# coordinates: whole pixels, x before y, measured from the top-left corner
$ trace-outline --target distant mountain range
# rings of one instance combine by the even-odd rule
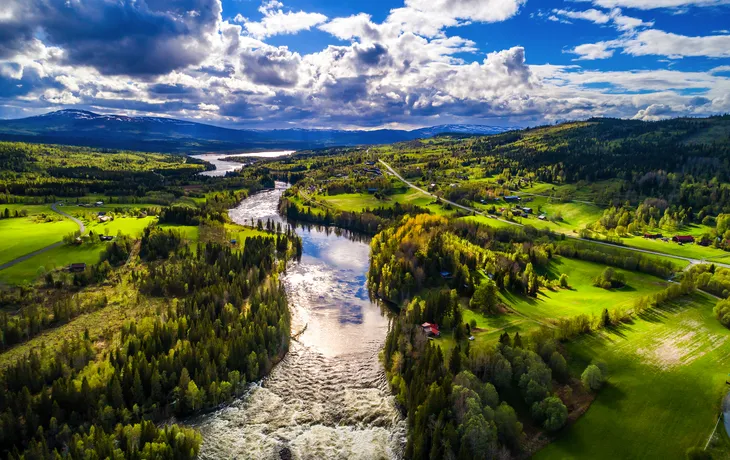
[[[292,129],[259,130],[253,129],[233,129],[169,118],[155,117],[133,117],[99,114],[87,111],[70,109],[51,112],[43,115],[11,120],[0,120],[0,140],[61,144],[117,149],[169,152],[237,151],[245,149],[303,149],[336,146],[391,143],[431,137],[442,134],[481,135],[501,133],[516,128],[480,125],[445,125],[423,128],[409,131],[385,129],[369,131],[360,130]]]

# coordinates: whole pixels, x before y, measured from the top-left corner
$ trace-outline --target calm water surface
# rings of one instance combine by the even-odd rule
[[[200,456],[205,459],[233,458],[358,459],[388,459],[401,457],[405,439],[405,422],[395,407],[378,357],[388,329],[389,319],[379,306],[369,301],[366,287],[369,247],[367,241],[358,241],[333,233],[313,228],[297,230],[303,241],[303,255],[301,261],[291,266],[284,279],[292,313],[292,328],[294,332],[307,328],[297,341],[292,341],[290,351],[265,380],[252,387],[249,393],[229,407],[199,418],[191,423],[202,432],[204,440]],[[251,219],[284,221],[275,211],[285,184],[277,184],[276,190],[259,193],[245,200],[229,213],[233,221],[250,223]]]
[[[201,175],[212,176],[223,176],[227,173],[241,169],[245,165],[242,163],[227,161],[223,161],[223,158],[234,157],[254,157],[273,158],[292,154],[295,151],[267,151],[265,152],[261,152],[234,154],[227,154],[215,153],[196,155],[190,155],[194,158],[203,160],[215,165],[216,169],[211,171],[207,171],[200,173]]]

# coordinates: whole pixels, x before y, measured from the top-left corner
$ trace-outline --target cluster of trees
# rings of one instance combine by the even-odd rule
[[[394,323],[386,339],[383,355],[385,369],[398,403],[408,415],[408,439],[405,457],[416,459],[443,458],[504,458],[525,453],[525,433],[515,411],[505,400],[506,395],[519,394],[530,409],[534,423],[547,431],[556,431],[563,427],[568,417],[568,408],[553,391],[554,382],[565,382],[569,377],[567,366],[553,339],[524,345],[518,334],[513,341],[506,333],[494,349],[471,349],[462,331],[468,326],[461,324],[458,296],[454,291],[442,290],[439,294],[431,293],[425,298],[415,297]],[[441,348],[426,338],[420,326],[422,322],[436,320],[444,324],[452,320],[457,343],[446,360]]]
[[[730,269],[722,267],[717,267],[713,264],[700,264],[691,266],[688,271],[690,275],[694,277],[697,287],[719,297],[726,298],[730,297]]]
[[[626,278],[624,273],[616,271],[613,267],[606,267],[601,274],[596,277],[593,281],[593,285],[605,289],[619,288],[625,285]]]
[[[11,212],[10,209],[6,207],[0,216],[0,219],[7,219],[12,218],[25,217],[28,215],[27,210],[23,209],[19,209],[21,210],[16,209]]]
[[[276,258],[287,256],[290,245],[280,243],[295,236],[283,234],[279,239],[271,237],[248,238],[241,252],[216,244],[200,245],[195,252],[186,247],[170,249],[165,260],[156,260],[162,253],[147,251],[148,267],[141,266],[133,277],[141,292],[167,297],[178,296],[140,324],[131,321],[122,328],[120,344],[107,350],[96,348],[87,333],[64,342],[58,349],[34,351],[4,371],[0,379],[0,449],[8,458],[49,458],[62,453],[73,458],[195,458],[200,444],[200,436],[193,431],[176,427],[157,428],[153,422],[165,420],[173,414],[182,416],[223,403],[243,391],[245,383],[262,377],[289,347],[290,315],[283,286],[275,275],[279,268]],[[142,248],[151,247],[154,233],[161,232],[161,238],[175,239],[174,234],[151,229],[143,239]],[[119,249],[108,249],[107,262],[118,257]]]

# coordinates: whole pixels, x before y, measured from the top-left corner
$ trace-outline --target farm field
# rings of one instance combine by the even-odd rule
[[[80,263],[93,264],[98,262],[102,251],[104,250],[105,244],[99,243],[91,244],[87,243],[82,245],[62,245],[5,269],[0,271],[0,283],[7,284],[21,284],[34,281],[38,276],[46,271],[64,267],[74,263]]]
[[[666,242],[659,240],[646,239],[638,235],[620,239],[627,246],[669,254],[677,256],[698,259],[704,259],[717,262],[730,263],[730,253],[722,250],[710,247],[705,247],[698,244],[686,244],[682,245],[672,242]]]
[[[315,199],[325,202],[332,207],[339,210],[353,212],[360,212],[366,209],[371,209],[381,207],[388,207],[392,206],[393,202],[389,200],[380,200],[372,194],[362,193],[351,193],[349,194],[325,195],[316,195]]]
[[[134,237],[140,236],[146,227],[157,220],[155,216],[149,216],[144,218],[130,217],[118,217],[113,220],[103,223],[97,222],[87,223],[87,232],[93,232],[95,234],[107,234],[115,237],[119,232]]]
[[[199,227],[192,225],[186,225],[164,224],[158,224],[159,228],[167,230],[168,229],[172,229],[181,232],[185,239],[187,239],[189,243],[194,243],[198,241],[199,237]]]
[[[433,203],[433,198],[411,188],[407,188],[388,196],[384,201],[377,198],[372,194],[364,193],[358,193],[331,195],[316,195],[314,198],[318,201],[324,202],[332,208],[341,211],[360,212],[366,209],[373,209],[381,207],[392,207],[396,203],[413,205],[428,209],[434,214],[443,215],[448,215],[453,214],[453,211],[446,210],[441,205]]]
[[[58,216],[51,208],[51,204],[32,204],[14,203],[12,204],[0,204],[0,213],[4,213],[5,209],[9,209],[8,210],[12,216],[15,211],[19,211],[24,210],[28,212],[28,216],[32,216],[44,213],[53,215]]]
[[[264,231],[260,231],[253,228],[246,227],[234,224],[226,224],[226,230],[230,234],[232,238],[236,239],[239,243],[250,237],[261,236],[270,236],[271,234]]]
[[[548,228],[554,231],[562,233],[569,233],[576,232],[585,226],[599,220],[603,213],[603,209],[595,205],[591,204],[575,202],[556,202],[544,197],[532,197],[532,201],[523,202],[521,206],[527,206],[533,208],[533,214],[529,219],[529,223],[537,228]],[[547,220],[543,221],[536,218],[539,214],[543,213],[549,218],[559,215],[563,218],[558,221],[554,222]]]
[[[2,238],[0,242],[0,264],[8,262],[22,256],[60,241],[66,235],[79,229],[73,221],[66,219],[53,222],[35,222],[32,217],[20,217],[0,220],[0,234]]]
[[[618,273],[623,273],[626,278],[626,286],[619,288],[607,290],[593,285],[593,280],[607,267],[602,264],[556,256],[551,262],[547,271],[542,274],[551,279],[558,279],[561,273],[568,274],[570,289],[547,290],[541,289],[536,299],[504,291],[502,297],[506,304],[525,316],[538,320],[551,319],[587,314],[599,315],[604,308],[630,307],[635,299],[658,292],[668,286],[668,282],[660,278],[642,273],[618,269],[614,269]]]
[[[712,310],[715,300],[703,294],[698,293],[649,312],[632,323],[583,337],[567,344],[569,363],[575,372],[581,372],[591,360],[598,359],[607,362],[608,381],[588,411],[573,425],[559,433],[557,439],[534,457],[539,460],[581,458],[611,459],[620,458],[649,458],[682,459],[687,448],[695,446],[703,447],[716,423],[722,398],[727,391],[725,381],[730,361],[730,343],[727,330],[713,317]]]

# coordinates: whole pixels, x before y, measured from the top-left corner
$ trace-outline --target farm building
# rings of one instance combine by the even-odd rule
[[[518,196],[504,196],[503,198],[505,202],[518,202],[522,199]]]
[[[654,234],[646,233],[642,236],[646,239],[659,239],[663,238],[663,235],[660,233]]]
[[[110,217],[105,215],[101,215],[98,217],[98,221],[101,223],[108,222],[110,219]]]
[[[522,210],[526,213],[531,214],[533,212],[532,208],[528,207],[522,207]]]
[[[439,326],[437,325],[438,324],[425,322],[426,323],[421,324],[422,330],[427,336],[432,337],[436,337],[440,336]]]
[[[71,263],[68,268],[70,272],[83,272],[86,268],[86,264],[84,263]]]
[[[541,220],[546,220],[546,216],[543,214],[542,214],[538,216],[538,219]]]
[[[673,237],[672,236],[672,241],[679,243],[694,243],[695,240],[693,236],[689,235],[677,235]]]

